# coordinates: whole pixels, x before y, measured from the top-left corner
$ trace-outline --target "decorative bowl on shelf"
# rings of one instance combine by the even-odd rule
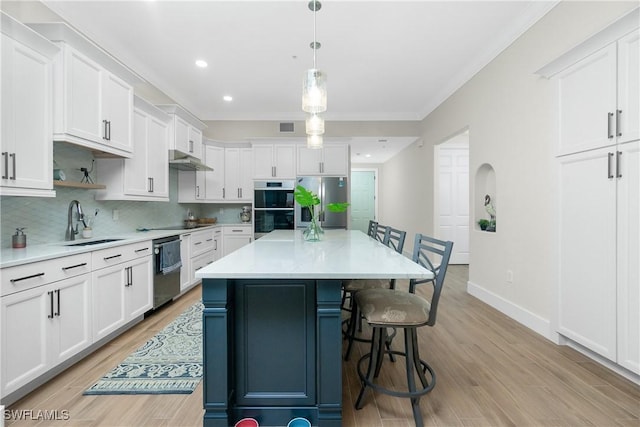
[[[217,221],[217,217],[213,217],[211,218],[202,218],[198,219],[198,224],[200,225],[204,225],[215,224]]]

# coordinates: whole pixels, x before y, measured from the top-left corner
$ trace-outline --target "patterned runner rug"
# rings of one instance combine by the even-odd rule
[[[202,303],[198,302],[179,315],[176,319],[88,389],[83,393],[87,395],[118,394],[190,394],[202,379],[203,368],[202,363]]]

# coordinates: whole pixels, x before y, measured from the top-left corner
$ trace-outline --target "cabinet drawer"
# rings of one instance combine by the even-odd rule
[[[225,236],[234,235],[251,235],[252,233],[252,226],[250,225],[238,225],[236,226],[225,226],[224,228],[224,232],[223,232]]]
[[[99,269],[114,265],[152,254],[152,243],[150,240],[141,242],[109,248],[92,252],[92,260],[93,270]]]
[[[90,252],[81,254],[63,257],[6,268],[1,270],[1,285],[0,296],[4,296],[16,292],[25,290],[71,277],[90,272],[92,267],[92,261]]]
[[[214,233],[213,229],[197,232],[193,232],[191,235],[191,255],[196,256],[205,252],[210,251],[214,249]]]
[[[192,258],[192,274],[195,274],[200,269],[214,262],[214,255],[215,255],[214,251],[209,251],[197,256]]]

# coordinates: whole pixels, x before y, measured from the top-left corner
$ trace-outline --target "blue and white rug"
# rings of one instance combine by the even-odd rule
[[[171,323],[128,357],[120,364],[103,377],[99,381],[83,393],[86,395],[117,394],[188,394],[192,392],[201,380],[203,372],[202,357],[202,303],[198,302],[181,314]]]

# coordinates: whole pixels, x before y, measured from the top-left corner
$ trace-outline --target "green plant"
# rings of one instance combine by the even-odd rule
[[[309,209],[311,216],[311,225],[321,232],[322,232],[316,220],[316,215],[315,206],[320,204],[320,199],[316,194],[302,186],[298,185],[295,189],[294,194],[294,198],[298,204],[303,207],[307,207]],[[349,203],[330,203],[326,205],[326,209],[332,212],[344,212],[348,209]],[[319,211],[317,215],[322,214]]]
[[[482,230],[486,230],[487,228],[490,224],[490,220],[485,219],[481,219],[477,221],[477,222],[481,229]]]

